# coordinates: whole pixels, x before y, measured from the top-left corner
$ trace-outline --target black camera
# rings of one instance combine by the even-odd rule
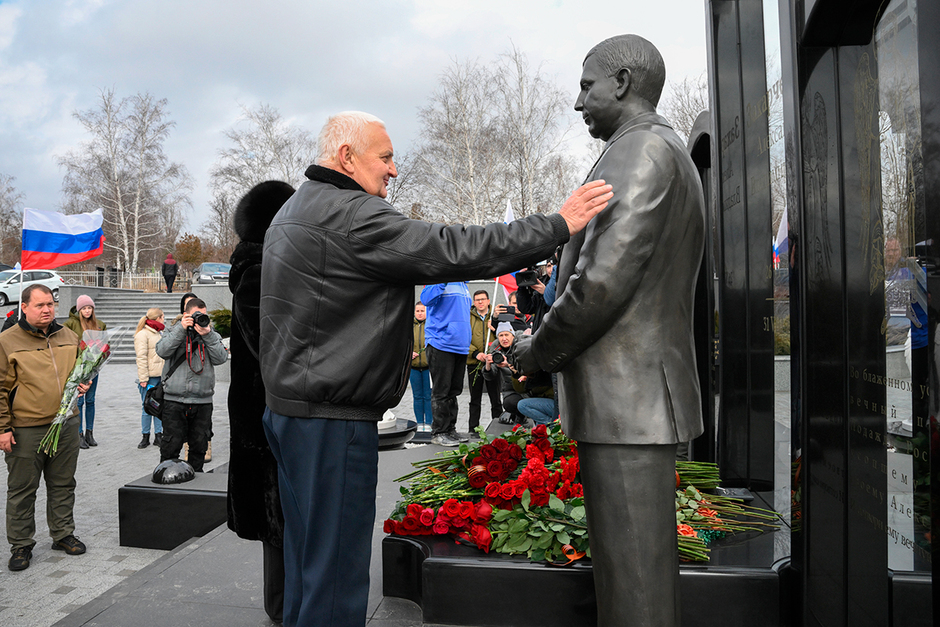
[[[516,283],[519,288],[532,286],[539,282],[540,274],[537,270],[527,269],[527,270],[516,272]]]
[[[209,326],[211,322],[210,318],[207,314],[202,312],[197,311],[192,314],[192,319],[195,325],[199,326],[204,328]]]
[[[493,357],[493,363],[497,365],[502,365],[505,361],[505,357],[503,353],[499,352],[494,352]]]

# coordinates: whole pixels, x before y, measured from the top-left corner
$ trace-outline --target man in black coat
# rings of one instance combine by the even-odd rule
[[[265,407],[265,391],[258,358],[261,262],[264,236],[272,219],[283,204],[294,192],[293,186],[279,181],[267,181],[252,188],[240,201],[235,211],[234,226],[240,240],[231,257],[229,288],[233,295],[231,339],[231,381],[228,398],[231,449],[228,476],[228,525],[239,537],[263,542],[264,606],[269,618],[278,622],[282,620],[284,588],[283,535],[283,515],[279,498],[277,466],[265,436],[261,422]]]

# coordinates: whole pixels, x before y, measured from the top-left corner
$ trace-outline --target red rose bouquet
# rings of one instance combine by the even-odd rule
[[[110,346],[125,334],[126,328],[117,327],[109,330],[87,330],[83,333],[76,362],[65,384],[59,409],[40,445],[38,450],[51,456],[56,454],[62,426],[71,414],[79,397],[78,386],[91,382],[111,356]]]
[[[518,427],[491,440],[480,428],[481,442],[473,445],[463,444],[456,450],[442,452],[432,459],[414,463],[418,470],[397,480],[412,482],[400,488],[402,499],[384,524],[384,532],[402,535],[450,535],[458,542],[471,544],[485,551],[527,555],[531,560],[567,564],[590,554],[585,514],[583,488],[580,482],[577,444],[563,433],[559,423],[540,425],[529,431]],[[761,519],[776,519],[776,513],[746,507],[732,499],[703,495],[688,482],[691,478],[711,488],[719,484],[717,468],[713,463],[677,462],[677,469],[677,517],[677,535],[682,559],[704,561],[708,559],[707,543],[727,533],[774,526],[764,522],[741,523],[734,517],[744,515]]]

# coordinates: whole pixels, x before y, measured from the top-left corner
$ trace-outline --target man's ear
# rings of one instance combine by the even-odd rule
[[[337,154],[338,158],[337,157],[338,164],[343,171],[350,174],[355,172],[355,167],[353,161],[353,152],[351,148],[347,143],[340,146]]]
[[[618,99],[622,99],[626,94],[631,84],[631,72],[629,68],[622,68],[616,73],[617,87],[615,94]]]

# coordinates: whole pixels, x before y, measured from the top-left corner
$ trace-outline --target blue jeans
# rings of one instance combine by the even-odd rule
[[[79,426],[82,433],[87,430],[93,430],[94,426],[95,408],[95,395],[99,376],[95,376],[91,383],[90,387],[86,393],[78,398],[77,406],[79,411],[79,415],[84,419],[84,426],[80,420]]]
[[[552,422],[556,416],[554,412],[555,403],[553,399],[549,398],[526,398],[518,402],[517,410],[525,416],[530,418],[537,424],[548,424]]]
[[[283,623],[285,627],[304,627],[310,625],[365,626],[368,601],[371,548],[375,517],[378,456],[378,437],[376,423],[372,421],[290,417],[266,409],[262,421],[265,433],[278,466],[278,480],[284,519],[284,594]]]
[[[432,424],[431,393],[430,371],[426,368],[422,370],[412,368],[410,372],[410,383],[412,391],[414,411],[415,417],[418,424]]]
[[[146,390],[160,382],[161,377],[155,376],[148,379],[146,387],[142,387],[137,383],[138,392],[140,392],[142,405],[141,424],[142,434],[150,434],[151,430],[151,420],[155,433],[162,433],[163,430],[162,421],[158,418],[148,415],[143,409],[143,403]]]

